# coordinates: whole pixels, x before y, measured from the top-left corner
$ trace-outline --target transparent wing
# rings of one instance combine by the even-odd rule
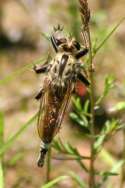
[[[61,124],[63,120],[67,107],[68,107],[71,96],[73,89],[73,84],[70,83],[67,90],[65,94],[65,96],[62,103],[59,113],[57,118],[56,123],[55,136],[57,134],[61,126]]]
[[[40,138],[42,138],[43,124],[42,122],[44,121],[42,121],[47,107],[47,101],[48,89],[46,89],[50,86],[49,85],[46,81],[45,79],[45,83],[48,85],[45,85],[44,89],[45,87],[45,92],[41,98],[40,101],[40,105],[38,113],[37,126],[38,133]]]

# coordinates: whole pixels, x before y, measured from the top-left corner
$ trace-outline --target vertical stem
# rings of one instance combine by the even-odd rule
[[[125,178],[125,163],[124,163],[121,170],[121,177],[120,188],[124,188]],[[122,157],[124,161],[125,159],[125,130],[123,130],[123,150]]]
[[[89,59],[90,67],[89,65],[90,69],[89,71],[90,81],[90,93],[91,109],[91,119],[90,124],[91,140],[91,155],[90,153],[91,157],[90,164],[90,169],[89,184],[89,188],[94,188],[95,186],[95,171],[94,167],[95,155],[94,150],[95,134],[95,119],[94,104],[94,82],[93,67],[92,49],[91,39],[90,32],[89,28],[88,27],[88,31],[89,49],[90,47],[89,52]]]
[[[4,142],[4,115],[1,111],[0,113],[0,147],[3,146]],[[1,163],[3,167],[4,155],[3,153],[0,157]]]
[[[46,183],[50,180],[50,176],[51,168],[51,148],[49,148],[47,156],[47,162],[46,175]]]

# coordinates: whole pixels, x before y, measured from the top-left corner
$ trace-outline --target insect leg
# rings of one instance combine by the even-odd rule
[[[54,36],[51,36],[51,42],[53,46],[53,48],[54,48],[57,53],[58,51],[58,46],[56,40]]]
[[[89,79],[86,79],[84,75],[80,73],[78,75],[78,79],[82,82],[87,86],[90,84],[88,80]]]
[[[88,49],[86,48],[82,50],[77,53],[75,57],[77,58],[75,59],[78,59],[82,57],[88,53]]]
[[[37,74],[46,72],[48,67],[49,67],[49,65],[47,61],[45,64],[41,65],[38,66],[34,65],[33,69]]]
[[[43,88],[39,91],[39,92],[35,97],[36,100],[38,100],[43,96],[44,92],[45,92]]]

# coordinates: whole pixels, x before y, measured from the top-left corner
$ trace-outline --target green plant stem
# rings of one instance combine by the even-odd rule
[[[95,186],[95,171],[94,167],[95,155],[94,150],[95,134],[95,119],[94,104],[94,81],[93,68],[93,64],[92,49],[91,39],[89,27],[88,30],[88,34],[89,50],[89,60],[90,66],[89,70],[90,82],[90,93],[91,109],[91,117],[90,124],[91,140],[91,152],[90,157],[91,155],[90,165],[90,169],[89,184],[89,188],[94,188]]]
[[[49,148],[47,156],[47,163],[46,168],[47,166],[46,171],[46,182],[47,184],[50,180],[51,166],[51,148]]]
[[[125,163],[123,163],[121,171],[121,177],[120,188],[124,188],[125,180]],[[125,130],[123,130],[123,151],[122,155],[124,155],[122,157],[124,161],[125,159]]]

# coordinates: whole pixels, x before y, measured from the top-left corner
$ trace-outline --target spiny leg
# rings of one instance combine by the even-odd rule
[[[43,95],[45,91],[43,88],[39,91],[39,92],[35,97],[36,100],[39,100]]]
[[[57,53],[58,51],[58,46],[56,40],[57,39],[53,36],[51,36],[51,42],[53,46],[53,48],[54,48]]]
[[[78,59],[82,57],[88,53],[88,49],[86,48],[82,50],[77,53],[75,57],[77,58],[75,59]]]
[[[78,79],[82,82],[87,86],[90,84],[88,80],[83,74],[79,73],[78,75]]]
[[[49,64],[45,63],[46,64],[40,65],[38,66],[34,65],[33,69],[37,74],[44,73],[46,72],[48,67],[49,67]]]

